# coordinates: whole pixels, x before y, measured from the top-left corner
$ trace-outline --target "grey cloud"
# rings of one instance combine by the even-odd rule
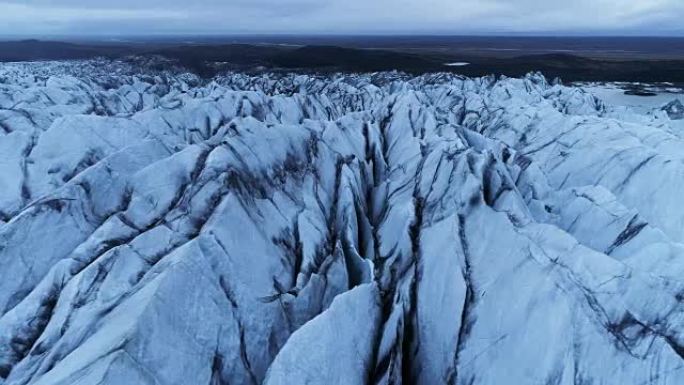
[[[132,34],[141,33],[421,33],[495,33],[499,32],[532,33],[552,32],[565,33],[625,33],[662,34],[681,33],[680,21],[684,15],[684,3],[680,0],[394,0],[202,0],[195,1],[165,0],[120,0],[115,2],[76,0],[0,0],[0,34],[15,33],[108,33]]]

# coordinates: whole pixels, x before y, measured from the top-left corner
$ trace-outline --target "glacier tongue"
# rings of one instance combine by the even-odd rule
[[[550,84],[538,73],[521,79],[465,78],[441,73],[416,77],[393,73],[322,76],[286,74],[226,74],[207,82],[176,71],[161,72],[132,62],[8,63],[0,67],[0,339],[0,385],[145,384],[684,384],[684,207],[678,203],[684,187],[684,136],[667,114],[657,109],[650,114],[607,105],[583,89]]]

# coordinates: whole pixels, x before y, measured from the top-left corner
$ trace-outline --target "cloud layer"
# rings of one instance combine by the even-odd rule
[[[329,33],[338,34],[361,33],[521,33],[684,35],[684,28],[680,26],[684,13],[684,1],[677,0],[409,0],[198,0],[191,2],[184,0],[121,0],[114,2],[82,0],[0,0],[0,35],[81,34],[92,35],[171,34],[290,33]]]

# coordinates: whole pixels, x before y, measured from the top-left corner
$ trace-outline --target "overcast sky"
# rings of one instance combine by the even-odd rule
[[[492,34],[501,33],[546,34],[684,35],[684,0],[221,0],[124,0],[112,1],[88,0],[0,0],[0,35],[89,35],[274,33],[379,34],[405,33],[412,34]]]

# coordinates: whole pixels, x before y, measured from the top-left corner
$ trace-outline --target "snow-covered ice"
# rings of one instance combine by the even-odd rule
[[[0,68],[0,385],[247,384],[684,384],[684,204],[684,139],[682,121],[673,118],[680,105],[631,106],[604,100],[597,89],[551,85],[538,73],[519,79],[432,74],[415,77],[397,73],[319,75],[229,73],[207,81],[176,70],[160,71],[153,63],[104,61],[13,63]]]

